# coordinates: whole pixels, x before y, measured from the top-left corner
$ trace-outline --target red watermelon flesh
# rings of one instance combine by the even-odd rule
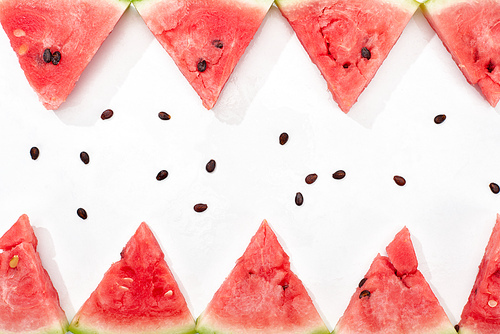
[[[500,215],[497,215],[497,220],[486,248],[484,256],[479,267],[479,271],[470,295],[462,313],[459,325],[459,333],[464,334],[496,334],[500,333],[500,240]]]
[[[268,224],[264,221],[257,232],[253,237],[243,255],[237,262],[234,268],[218,290],[209,304],[197,321],[197,332],[201,334],[216,333],[306,333],[329,334],[328,330],[321,318],[301,281],[290,269],[289,257],[282,248]]]
[[[303,46],[326,80],[334,99],[342,110],[347,113],[374,76],[378,69],[386,58],[410,19],[419,6],[418,2],[411,0],[275,0],[284,17],[288,20]]]
[[[409,247],[406,240],[407,229],[405,228],[396,237],[388,249],[389,257],[378,254],[374,260],[368,272],[359,284],[345,312],[334,329],[334,334],[365,334],[369,333],[388,334],[451,334],[456,332],[425,279],[419,270],[415,270],[402,275],[397,274],[398,270],[391,261],[391,255],[397,254],[397,259],[406,252],[410,260],[414,255],[413,247]],[[412,268],[405,263],[402,268]]]
[[[421,6],[425,16],[470,84],[477,84],[488,102],[495,107],[500,99],[500,67],[496,66],[500,64],[500,0],[430,0]]]
[[[66,333],[68,323],[65,315],[59,304],[59,298],[47,272],[43,267],[36,246],[37,241],[30,224],[27,216],[23,215],[0,240],[1,245],[0,260],[0,306],[0,333],[4,334],[11,333],[41,333],[62,334]]]
[[[411,239],[409,231],[405,226],[400,232],[398,232],[394,239],[386,248],[387,253],[390,260],[392,264],[397,271],[397,275],[400,276],[416,272],[418,266],[418,262],[416,256]]]
[[[272,0],[206,0],[202,1],[192,0],[135,0],[134,5],[149,28],[160,43],[172,58],[182,73],[201,98],[204,106],[208,109],[213,108],[225,84],[237,63],[254,36],[273,2]]]
[[[112,30],[130,2],[123,0],[74,0],[70,1],[60,0],[0,0],[0,21],[9,39],[29,83],[38,95],[40,100],[47,109],[55,110],[64,102],[74,87],[81,74],[107,36]],[[50,49],[48,61],[51,54],[61,53],[58,65],[45,61],[43,56],[46,49]]]
[[[106,273],[98,286],[74,317],[70,325],[70,331],[76,334],[83,333],[178,333],[194,333],[195,323],[180,289],[164,258],[164,254],[148,226],[143,222],[134,235],[129,241],[121,253],[121,260],[113,264]]]

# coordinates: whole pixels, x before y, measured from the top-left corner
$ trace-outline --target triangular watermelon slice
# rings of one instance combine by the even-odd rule
[[[208,109],[213,108],[225,84],[243,53],[257,31],[274,0],[133,0],[134,5],[156,38],[172,58],[182,73],[201,98],[204,106]]]
[[[329,334],[328,330],[321,318],[301,281],[290,269],[289,257],[282,248],[273,232],[265,220],[253,237],[243,255],[237,262],[234,268],[218,290],[209,304],[197,321],[196,331],[201,334],[226,333],[272,333],[276,334],[285,333],[302,333]]]
[[[117,333],[153,334],[158,333],[166,334],[173,333],[180,334],[194,333],[195,322],[188,308],[185,300],[164,258],[164,254],[147,224],[142,223],[127,244],[121,253],[121,260],[113,264],[105,274],[101,282],[77,313],[70,324],[70,331],[75,334],[96,333],[112,334]]]
[[[470,84],[478,86],[491,106],[495,107],[500,99],[500,50],[500,0],[495,0],[430,0],[421,6],[425,16]]]
[[[500,215],[497,215],[496,223],[493,230],[485,251],[484,256],[479,267],[479,271],[467,303],[463,310],[459,324],[459,334],[495,334],[500,333],[500,230]]]
[[[64,311],[60,307],[58,294],[53,285],[47,272],[42,265],[39,254],[36,250],[37,240],[26,215],[22,215],[18,220],[0,239],[0,333],[5,334],[23,333],[30,334],[40,333],[65,334],[67,330],[68,324]]]
[[[360,282],[345,312],[334,329],[334,334],[366,334],[373,333],[396,334],[452,334],[457,333],[422,274],[417,268],[418,264],[408,229],[404,227],[386,249],[389,256],[377,255],[368,272]]]
[[[72,90],[83,71],[130,3],[128,0],[6,0],[0,0],[0,21],[9,39],[29,83],[38,95],[40,100],[47,109],[55,110],[64,102]]]
[[[284,17],[288,20],[303,46],[326,80],[334,99],[342,110],[347,113],[374,76],[420,4],[413,0],[275,0]]]

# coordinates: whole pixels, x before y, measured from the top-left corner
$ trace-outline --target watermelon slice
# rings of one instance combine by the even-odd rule
[[[36,251],[37,239],[26,215],[22,215],[18,220],[0,239],[0,297],[0,333],[5,334],[23,333],[30,334],[38,333],[65,334],[68,326],[67,320],[64,312],[60,307],[58,294],[53,285],[47,272],[43,267],[38,252]]]
[[[500,68],[496,66],[500,64],[500,0],[430,0],[421,6],[425,16],[435,31],[470,84],[477,84],[488,101],[494,108],[500,99]]]
[[[122,14],[131,3],[127,0],[0,0],[0,21],[9,39],[29,83],[38,95],[40,100],[47,109],[55,110],[64,102],[74,87],[81,74],[104,40],[112,30]]]
[[[282,14],[290,23],[301,43],[326,80],[334,99],[342,110],[347,113],[374,76],[376,72],[386,58],[410,19],[420,4],[413,0],[275,0]]]
[[[92,333],[111,334],[116,333],[173,334],[194,333],[195,323],[184,298],[164,258],[164,254],[148,226],[143,222],[121,253],[121,260],[113,264],[106,273],[98,286],[74,317],[69,328],[71,332],[77,334]]]
[[[418,264],[408,230],[405,226],[396,236],[386,249],[389,256],[377,255],[368,272],[360,282],[345,312],[334,329],[334,334],[376,333],[393,334],[451,334],[456,332],[425,279],[417,268]]]
[[[302,333],[329,334],[328,330],[321,318],[301,281],[290,269],[289,257],[283,250],[265,219],[252,239],[242,257],[237,261],[236,265],[214,296],[210,303],[197,321],[196,331],[201,334],[226,333]]]
[[[172,58],[180,70],[198,94],[207,110],[213,108],[225,84],[237,63],[256,32],[274,0],[133,0],[134,5],[156,38]]]
[[[499,261],[500,257],[500,215],[497,215],[496,223],[486,248],[484,256],[479,267],[479,271],[467,303],[463,310],[459,324],[459,334],[495,334],[500,333],[500,265]]]

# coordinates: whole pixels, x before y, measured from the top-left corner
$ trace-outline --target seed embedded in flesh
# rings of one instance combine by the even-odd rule
[[[89,164],[90,158],[87,152],[83,151],[80,154],[80,158],[83,163],[85,164]]]
[[[459,326],[458,324],[454,326],[454,329],[458,332],[460,327]]]
[[[311,184],[315,182],[317,180],[318,176],[317,174],[313,173],[308,175],[307,175],[305,179],[305,181],[307,184]]]
[[[168,171],[164,170],[162,170],[157,174],[156,179],[159,181],[164,180],[168,175]]]
[[[45,63],[50,63],[52,60],[52,54],[50,50],[50,48],[49,50],[48,48],[44,50],[43,55],[42,57]]]
[[[366,297],[370,297],[371,294],[370,291],[366,290],[365,290],[361,291],[361,292],[359,296],[360,299]]]
[[[349,68],[350,64],[351,63],[344,63],[343,66],[344,70],[345,69]]]
[[[490,189],[494,194],[498,194],[500,192],[500,188],[498,184],[492,182],[492,183],[489,184]]]
[[[162,120],[170,120],[171,118],[171,116],[167,113],[163,111],[162,111],[158,113],[158,117]]]
[[[197,64],[197,70],[200,72],[204,72],[206,70],[207,66],[207,64],[205,60],[201,59]]]
[[[280,145],[285,145],[287,142],[289,138],[289,135],[285,132],[284,132],[280,135],[279,140]]]
[[[120,285],[119,285],[119,288],[125,291],[128,291],[130,289],[124,286]]]
[[[435,115],[434,121],[436,124],[440,124],[444,122],[446,119],[446,115],[444,114],[440,114],[436,116]]]
[[[172,296],[173,295],[173,291],[172,290],[169,290],[163,295],[168,296]]]
[[[82,208],[78,208],[77,210],[77,214],[80,218],[84,220],[88,218],[86,210]]]
[[[297,192],[295,198],[295,203],[297,206],[301,206],[303,203],[304,199],[303,198],[303,194],[302,196],[301,192]]]
[[[18,51],[18,55],[22,56],[26,54],[29,49],[28,45],[24,44],[23,44],[19,47]]]
[[[498,304],[498,302],[494,300],[489,300],[488,302],[488,306],[492,307],[493,308],[497,306]]]
[[[37,160],[39,156],[39,152],[40,153],[38,148],[36,147],[32,147],[30,150],[30,155],[33,160]]]
[[[208,205],[207,204],[199,203],[195,205],[194,206],[194,211],[200,213],[200,212],[204,212],[208,207]]]
[[[217,48],[220,49],[224,48],[223,47],[223,42],[221,40],[217,39],[216,39],[212,41],[212,45]]]
[[[371,53],[370,50],[369,50],[365,47],[364,46],[361,50],[361,55],[362,57],[367,59],[368,61],[371,57]]]
[[[9,267],[12,268],[16,268],[18,264],[19,260],[19,256],[18,255],[14,255],[11,259],[9,263]]]
[[[103,111],[101,115],[101,119],[104,120],[108,119],[112,117],[114,113],[112,109],[107,109]]]
[[[343,179],[346,175],[345,171],[343,170],[339,170],[332,174],[332,176],[333,178],[339,180],[339,179]]]
[[[58,65],[61,60],[61,53],[59,51],[55,51],[52,55],[52,59],[51,60],[53,65]]]
[[[367,280],[366,276],[365,278],[364,278],[359,282],[358,287],[360,288],[364,285]]]
[[[26,35],[25,31],[22,29],[16,29],[13,31],[13,35],[16,37],[22,37]]]
[[[401,176],[396,175],[396,176],[393,177],[393,179],[398,186],[404,186],[406,184],[406,180]]]
[[[491,59],[489,63],[488,63],[486,68],[489,73],[492,73],[494,71],[495,67],[496,66],[492,63]]]
[[[216,165],[216,161],[212,159],[206,164],[206,170],[208,173],[212,173],[215,169]]]

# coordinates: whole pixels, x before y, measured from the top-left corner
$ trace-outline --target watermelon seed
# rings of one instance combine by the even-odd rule
[[[162,111],[158,113],[158,117],[162,120],[170,120],[171,118],[171,116],[167,113],[163,111]]]
[[[20,29],[16,29],[13,31],[13,35],[16,37],[21,37],[26,36],[26,34],[24,30]]]
[[[493,300],[489,300],[488,302],[488,306],[492,307],[493,308],[497,306],[498,305],[497,301]]]
[[[204,212],[208,207],[207,204],[199,203],[194,206],[194,211],[200,213],[200,212]]]
[[[365,278],[364,278],[359,282],[358,287],[360,288],[364,285],[367,280],[366,276]]]
[[[43,55],[43,59],[45,63],[50,63],[52,60],[52,54],[50,50],[50,48],[49,50],[48,48],[44,50]]]
[[[39,152],[40,153],[38,148],[36,147],[32,147],[30,150],[30,155],[33,160],[37,160],[39,156]]]
[[[280,135],[279,140],[280,145],[285,145],[287,142],[289,138],[289,135],[285,132],[284,132]]]
[[[500,192],[500,188],[498,184],[492,182],[492,183],[489,184],[490,189],[494,194],[498,194]]]
[[[207,64],[205,60],[204,59],[200,59],[197,64],[197,70],[200,72],[204,72],[206,70],[207,66]]]
[[[106,110],[102,112],[101,117],[102,120],[104,120],[108,119],[112,117],[114,113],[112,109],[106,109]]]
[[[23,44],[19,47],[18,51],[18,55],[22,56],[26,54],[27,53],[29,49],[28,45],[24,44]]]
[[[132,283],[133,281],[133,279],[129,277],[125,277],[124,279],[123,277],[123,280],[129,283]]]
[[[163,295],[168,297],[173,295],[173,291],[171,290],[169,290]]]
[[[346,62],[348,63],[344,63],[343,65],[344,70],[345,69],[349,68],[350,64],[351,63]]]
[[[125,291],[128,291],[130,289],[124,286],[120,285],[119,285],[119,288]]]
[[[80,218],[84,220],[88,218],[86,210],[82,208],[78,208],[77,210],[77,214]]]
[[[83,150],[80,154],[80,158],[83,163],[85,164],[89,164],[90,159],[88,153],[84,151]]]
[[[317,180],[318,176],[317,174],[313,173],[308,175],[307,175],[305,179],[305,181],[307,184],[311,184],[315,182]]]
[[[360,299],[366,297],[370,297],[371,294],[370,291],[366,290],[364,290],[360,293],[359,297]]]
[[[58,65],[61,59],[61,53],[59,51],[55,51],[52,55],[52,59],[51,60],[53,65]]]
[[[402,186],[404,186],[406,184],[406,180],[401,176],[396,175],[396,176],[393,177],[393,179],[397,185]]]
[[[156,179],[159,181],[166,179],[168,175],[168,171],[164,170],[162,170],[157,174]]]
[[[336,171],[336,172],[332,174],[332,177],[335,179],[343,179],[346,175],[345,171],[341,170],[340,170]]]
[[[459,329],[459,325],[458,324],[454,326],[454,328],[458,333]]]
[[[365,47],[364,46],[361,50],[361,55],[362,57],[367,59],[368,61],[371,57],[371,52]]]
[[[446,115],[442,114],[435,116],[434,121],[436,124],[440,124],[444,122],[446,119]]]
[[[297,206],[301,206],[303,203],[303,195],[299,192],[297,192],[295,198],[295,203]]]
[[[282,285],[283,290],[285,291],[289,286],[288,284],[283,284],[285,285]]]
[[[221,40],[217,39],[216,39],[212,41],[212,45],[217,48],[220,49],[221,49],[223,48],[223,44]]]
[[[487,65],[486,69],[487,69],[489,73],[492,73],[495,67],[495,65],[493,64],[491,60],[490,60],[488,64]]]
[[[16,268],[18,264],[19,260],[19,256],[18,255],[14,255],[10,261],[9,264],[10,268]]]
[[[206,164],[206,170],[208,173],[212,173],[215,169],[216,165],[216,161],[212,159]]]

